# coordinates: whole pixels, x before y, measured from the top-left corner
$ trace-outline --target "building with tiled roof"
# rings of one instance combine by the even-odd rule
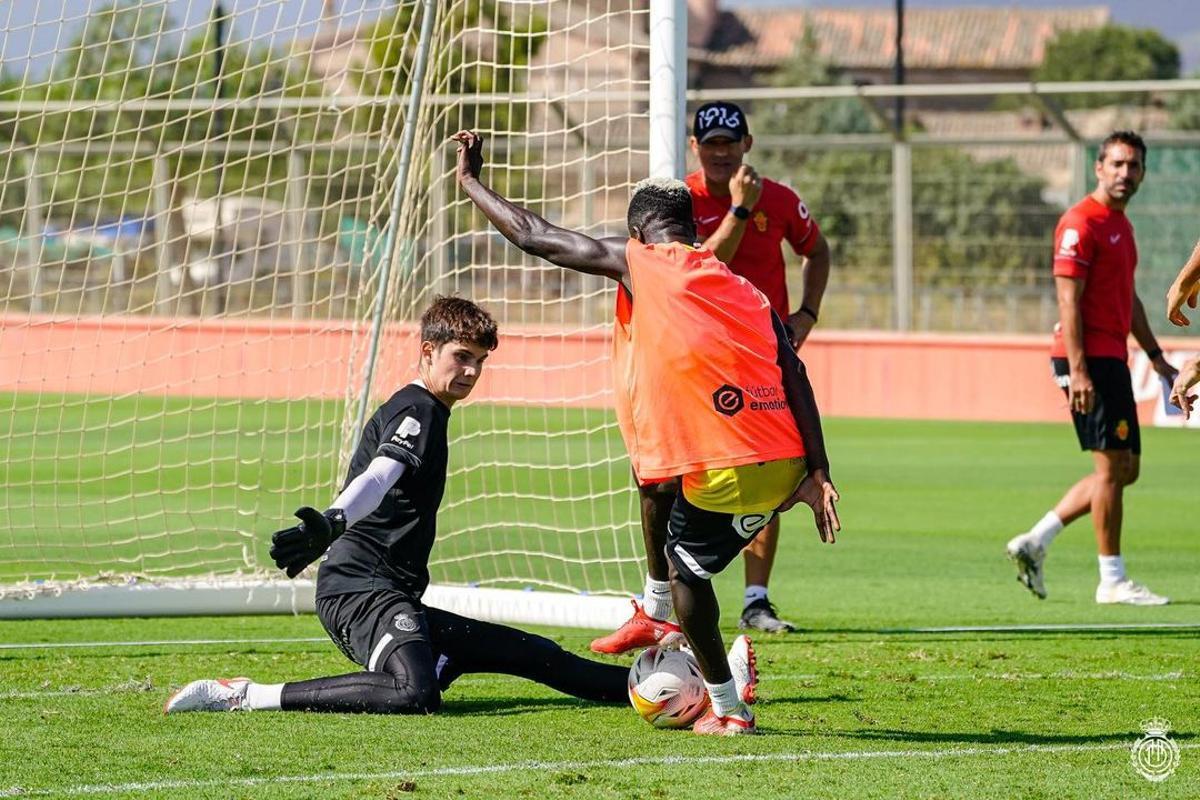
[[[817,53],[856,83],[891,83],[895,51],[895,15],[891,8],[850,9],[834,8],[749,8],[721,11],[715,0],[691,0],[692,23],[711,32],[704,45],[693,42],[689,57],[693,65],[693,85],[708,88],[743,86],[762,82],[763,73],[781,65],[795,53],[807,35],[811,37]],[[1062,31],[1098,28],[1112,21],[1108,7],[1101,5],[1067,9],[974,8],[910,8],[905,15],[904,53],[908,83],[954,83],[1028,80],[1043,58],[1047,43]]]

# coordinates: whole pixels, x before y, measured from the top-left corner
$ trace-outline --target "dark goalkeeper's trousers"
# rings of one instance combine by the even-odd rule
[[[529,679],[584,700],[607,703],[626,702],[628,668],[584,658],[568,652],[550,639],[503,625],[476,620],[434,608],[414,604],[401,596],[389,598],[373,592],[374,597],[353,598],[333,610],[330,602],[346,600],[342,597],[318,599],[318,610],[329,633],[351,659],[369,668],[362,672],[285,684],[281,700],[282,709],[346,713],[433,713],[441,707],[441,695],[459,675],[473,673],[503,673]]]

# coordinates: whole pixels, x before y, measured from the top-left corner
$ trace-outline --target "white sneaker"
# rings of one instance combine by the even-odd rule
[[[1006,549],[1009,559],[1013,561],[1018,571],[1017,580],[1040,599],[1045,599],[1047,595],[1044,585],[1044,577],[1043,566],[1045,558],[1045,548],[1035,542],[1029,533],[1025,533],[1015,537],[1008,542]]]
[[[1154,606],[1165,605],[1169,603],[1169,598],[1155,594],[1143,586],[1126,578],[1115,582],[1101,582],[1096,589],[1095,601],[1100,604],[1124,604],[1144,606]]]
[[[241,677],[232,679],[200,680],[191,682],[173,694],[164,705],[164,714],[200,711],[236,711],[242,709],[251,680]]]
[[[757,675],[756,656],[750,638],[743,634],[735,638],[728,654],[727,661],[741,700],[745,704],[750,705],[756,702]]]

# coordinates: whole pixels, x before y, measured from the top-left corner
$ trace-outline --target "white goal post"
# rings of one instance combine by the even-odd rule
[[[628,617],[627,595],[642,586],[644,557],[628,463],[612,416],[608,342],[612,297],[609,286],[529,260],[498,237],[456,191],[449,133],[472,126],[487,137],[488,177],[509,196],[561,224],[598,233],[622,231],[629,187],[649,171],[681,173],[687,18],[683,0],[469,0],[78,0],[33,0],[0,8],[0,275],[0,416],[11,420],[0,459],[0,617],[236,614],[311,611],[313,582],[281,580],[266,554],[269,536],[300,505],[321,505],[335,496],[363,418],[412,376],[416,347],[413,322],[435,294],[457,293],[477,301],[499,319],[502,340],[478,391],[452,415],[450,471],[426,600],[440,607],[506,622],[608,627]]]

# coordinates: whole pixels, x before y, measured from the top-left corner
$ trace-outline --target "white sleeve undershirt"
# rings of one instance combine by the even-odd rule
[[[333,502],[330,507],[343,510],[346,518],[346,526],[350,527],[367,516],[378,508],[389,490],[395,485],[409,465],[403,462],[390,458],[379,456],[372,460],[366,469],[351,482]]]

